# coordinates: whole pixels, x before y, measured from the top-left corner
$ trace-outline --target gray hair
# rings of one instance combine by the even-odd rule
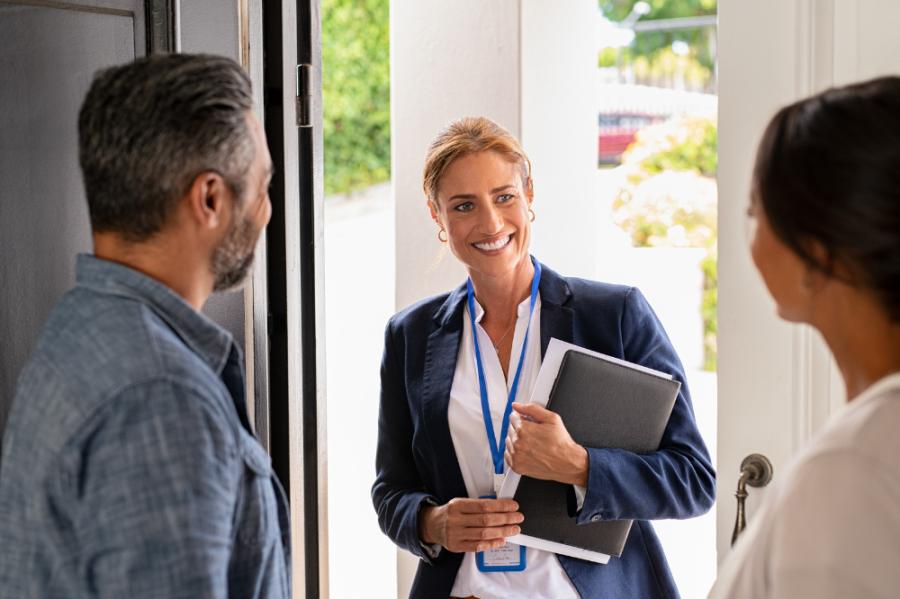
[[[220,174],[239,202],[245,196],[244,180],[255,155],[255,146],[245,119],[252,104],[251,82],[243,69],[229,58],[207,55],[168,54],[152,56],[97,72],[79,113],[79,155],[92,226],[94,232],[117,232],[129,241],[144,241],[162,228],[176,202],[190,187],[196,176],[207,170]]]

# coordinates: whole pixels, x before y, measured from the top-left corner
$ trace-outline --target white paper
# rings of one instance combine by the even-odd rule
[[[551,338],[544,356],[529,402],[545,407],[547,403],[565,354],[570,350],[589,355],[670,380],[673,376],[655,370],[581,347],[555,338]],[[607,563],[611,556],[600,553],[520,534],[508,538],[508,541],[522,545],[603,564]],[[509,468],[497,496],[501,498],[514,498],[521,476]]]
[[[519,534],[507,538],[508,542],[571,557],[602,564],[607,564],[611,556],[601,553],[559,543],[525,535]]]

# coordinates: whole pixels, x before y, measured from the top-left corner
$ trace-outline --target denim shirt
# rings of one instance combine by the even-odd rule
[[[19,382],[4,437],[0,467],[0,597],[52,597],[281,598],[290,596],[288,507],[267,455],[253,435],[246,414],[242,357],[231,336],[162,284],[127,267],[81,254],[76,264],[77,284],[54,308]]]

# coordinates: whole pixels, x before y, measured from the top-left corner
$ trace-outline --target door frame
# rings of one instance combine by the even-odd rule
[[[325,421],[323,217],[324,202],[321,73],[320,0],[262,0],[264,123],[275,170],[270,192],[274,212],[266,234],[266,284],[268,371],[267,432],[273,467],[291,498],[293,548],[293,587],[295,596],[328,597],[327,486]]]
[[[134,0],[130,1],[114,0],[0,0],[0,4],[46,8],[87,12],[128,15],[133,16],[136,22],[143,26],[143,30],[135,29],[136,49],[139,44],[143,46],[143,55],[155,53],[177,51],[179,36],[179,0]],[[143,10],[123,8],[122,4],[142,5]]]
[[[736,511],[735,493],[741,460],[750,453],[762,453],[772,461],[776,482],[786,465],[844,402],[844,392],[839,373],[819,334],[807,326],[781,321],[751,261],[745,214],[756,147],[768,120],[780,107],[828,87],[860,76],[852,63],[859,40],[853,16],[859,13],[859,0],[760,0],[751,4],[738,0],[719,0],[718,72],[719,76],[719,274],[718,341],[717,554],[720,565],[729,552]],[[747,504],[747,519],[750,523],[768,489],[751,489]],[[759,31],[765,31],[765,43],[760,43]]]

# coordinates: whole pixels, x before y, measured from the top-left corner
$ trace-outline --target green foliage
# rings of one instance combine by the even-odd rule
[[[699,247],[707,249],[701,264],[704,277],[701,312],[704,329],[704,368],[715,371],[717,360],[716,336],[717,332],[717,201],[715,188],[717,131],[715,123],[708,119],[693,118],[675,120],[643,129],[623,157],[624,182],[613,203],[613,220],[628,233],[636,247]]]
[[[607,68],[616,66],[618,51],[614,48],[609,47],[601,49],[601,50],[598,56],[598,67],[603,68]]]
[[[707,28],[695,28],[670,31],[644,32],[638,33],[630,47],[619,49],[620,55],[618,62],[614,60],[612,64],[632,64],[649,74],[664,73],[676,59],[671,49],[673,42],[678,41],[686,42],[690,49],[687,58],[694,64],[681,68],[687,70],[691,78],[705,82],[711,79],[715,63],[714,30]],[[640,21],[715,15],[717,11],[717,0],[649,0],[651,8],[649,13],[641,17]],[[599,6],[605,17],[614,22],[620,22],[628,16],[637,0],[599,0]]]
[[[344,193],[388,180],[390,176],[390,89],[389,66],[389,0],[322,0],[322,41],[324,116],[324,166],[326,194]]]
[[[704,275],[704,281],[701,308],[701,312],[704,328],[704,370],[715,371],[717,367],[717,247],[712,246],[700,264]]]
[[[686,55],[678,55],[670,48],[663,48],[656,52],[651,57],[641,55],[635,56],[633,50],[629,48],[614,51],[622,54],[618,59],[621,68],[631,69],[635,83],[659,87],[683,87],[687,90],[696,91],[711,91],[712,85],[712,70],[702,64],[690,54]]]
[[[650,20],[654,19],[673,18],[693,16],[712,15],[716,14],[717,8],[717,0],[647,0],[652,10],[642,18]],[[620,21],[626,18],[638,0],[599,0],[599,6],[604,15],[609,19],[615,21]]]
[[[669,170],[694,170],[707,177],[715,177],[717,169],[717,127],[713,121],[706,119],[692,119],[684,122],[684,126],[679,130],[680,135],[670,140],[670,145],[661,151],[650,154],[642,162],[642,168],[649,174],[654,174]]]

